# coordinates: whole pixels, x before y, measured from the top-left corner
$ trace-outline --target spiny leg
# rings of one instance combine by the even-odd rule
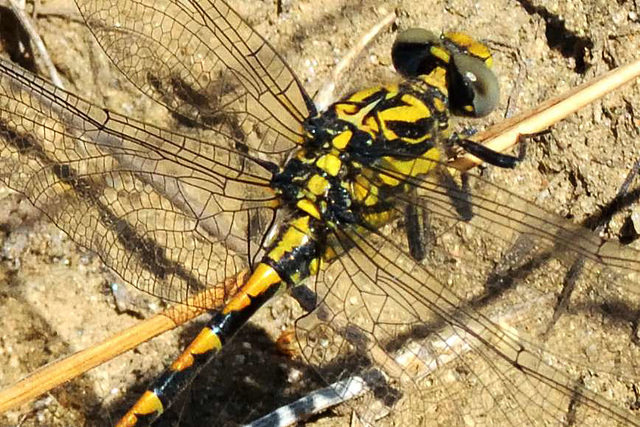
[[[424,206],[419,203],[409,202],[405,207],[404,215],[405,219],[405,230],[409,251],[413,259],[417,261],[422,261],[426,256],[428,247],[434,243],[436,237],[430,223],[428,207],[428,200],[424,200]],[[471,196],[469,185],[468,175],[463,173],[460,177],[460,184],[458,184],[453,176],[444,167],[439,175],[440,184],[445,190],[460,219],[465,222],[471,220],[473,216]],[[409,194],[409,198],[417,202],[419,198],[416,189]]]
[[[462,137],[457,134],[452,135],[451,140],[452,143],[462,148],[468,153],[474,155],[484,162],[501,168],[514,169],[526,156],[526,147],[528,139],[549,131],[546,131],[531,135],[520,135],[518,139],[519,153],[515,156],[495,151],[485,146],[466,137]]]
[[[421,261],[425,258],[428,247],[433,244],[433,234],[429,222],[428,210],[410,202],[405,209],[405,229],[409,251],[414,260]]]

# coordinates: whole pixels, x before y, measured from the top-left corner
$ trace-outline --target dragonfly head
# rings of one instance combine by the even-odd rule
[[[457,114],[473,117],[481,117],[487,115],[495,109],[499,99],[499,86],[496,76],[491,70],[493,63],[491,52],[486,46],[463,33],[446,33],[439,37],[430,31],[414,27],[399,34],[392,49],[392,58],[397,71],[406,78],[415,78],[433,73],[438,69],[445,69],[447,80],[446,85],[451,109]]]

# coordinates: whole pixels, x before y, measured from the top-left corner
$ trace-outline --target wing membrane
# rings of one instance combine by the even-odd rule
[[[462,222],[456,206],[465,200],[451,200],[455,192],[433,179],[413,182],[420,197],[403,196],[396,201],[399,218],[408,202],[428,211],[434,238],[423,263],[412,259],[397,223],[366,232],[355,229],[335,231],[333,240],[342,247],[341,255],[315,279],[316,292],[324,297],[315,316],[308,316],[297,323],[303,355],[318,366],[328,381],[374,370],[380,373],[368,386],[372,392],[357,408],[363,419],[383,425],[564,425],[569,419],[577,425],[640,425],[638,417],[630,410],[608,400],[605,396],[628,391],[640,376],[637,363],[640,351],[632,341],[633,321],[620,322],[615,314],[608,314],[602,307],[623,301],[629,310],[636,310],[640,302],[640,255],[637,250],[607,241],[486,181],[472,197],[473,219]],[[558,314],[557,303],[563,284],[570,276],[577,284],[568,309]],[[576,262],[582,266],[578,275],[571,277]],[[388,406],[395,410],[389,416],[383,408]]]
[[[301,122],[311,114],[315,114],[313,104],[288,66],[269,44],[223,1],[75,1],[88,25],[109,57],[130,81],[144,93],[167,107],[180,119],[209,128],[218,129],[226,128],[251,149],[270,154],[283,153],[294,146],[301,138]],[[253,132],[258,138],[244,138],[248,132]]]
[[[321,366],[325,375],[377,370],[380,374],[370,381],[375,393],[363,416],[381,424],[378,401],[395,408],[396,425],[563,425],[640,425],[636,415],[602,396],[633,388],[638,376],[638,347],[630,342],[631,324],[608,313],[605,308],[623,303],[630,311],[638,310],[639,252],[601,239],[488,182],[472,199],[473,219],[461,222],[455,192],[438,182],[414,180],[416,197],[402,196],[395,200],[399,217],[408,203],[429,212],[435,239],[424,262],[413,261],[399,237],[399,220],[369,234],[356,229],[336,230],[331,240],[341,246],[341,256],[315,279],[316,290],[324,299],[315,320],[309,317],[300,323],[304,356]],[[94,106],[0,61],[0,177],[6,184],[25,195],[78,243],[93,250],[130,284],[168,300],[183,301],[195,291],[235,274],[244,266],[251,224],[274,215],[268,175],[242,148],[274,155],[287,152],[300,139],[300,121],[313,112],[307,96],[280,56],[223,2],[77,1],[82,13],[112,60],[138,88],[171,110],[180,124],[199,128],[198,139],[137,121]],[[584,265],[569,309],[557,318],[555,303],[575,263]]]
[[[234,139],[220,133],[208,132],[214,143],[190,138],[104,110],[60,90],[4,61],[0,62],[0,177],[7,185],[23,194],[49,217],[78,244],[94,251],[127,282],[142,290],[172,301],[184,301],[194,293],[234,275],[245,265],[249,222],[255,216],[272,216],[273,195],[268,188],[269,174],[242,154],[232,150]]]

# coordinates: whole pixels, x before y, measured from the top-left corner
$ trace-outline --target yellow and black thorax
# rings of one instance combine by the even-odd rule
[[[336,251],[326,247],[329,232],[355,227],[359,230],[371,230],[386,224],[395,217],[398,195],[411,191],[410,180],[426,174],[443,161],[445,145],[451,142],[450,112],[472,115],[484,115],[496,105],[497,80],[487,84],[495,86],[488,97],[483,95],[487,90],[484,73],[488,72],[491,81],[491,56],[487,47],[460,33],[450,33],[438,38],[423,30],[411,30],[397,40],[393,50],[397,69],[409,79],[402,83],[372,88],[354,93],[334,104],[326,112],[305,121],[305,138],[301,146],[272,179],[272,186],[282,203],[293,211],[292,221],[275,242],[265,261],[272,265],[291,286],[314,272],[322,258],[331,257]],[[417,35],[411,31],[423,31]]]

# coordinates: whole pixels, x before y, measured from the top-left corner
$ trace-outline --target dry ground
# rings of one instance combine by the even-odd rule
[[[502,85],[502,108],[489,118],[489,122],[502,119],[508,98],[519,112],[635,58],[640,50],[640,9],[631,1],[573,0],[526,1],[508,0],[401,1],[291,0],[283,2],[283,14],[277,15],[275,1],[242,1],[236,8],[283,54],[312,95],[355,39],[388,12],[398,10],[398,28],[418,26],[440,30],[463,30],[496,45],[496,71]],[[10,384],[40,366],[96,342],[138,321],[136,314],[117,312],[108,284],[118,281],[95,256],[76,247],[66,236],[23,203],[19,204],[8,189],[0,188],[0,319],[0,385]],[[595,214],[613,197],[633,162],[640,157],[638,136],[640,93],[637,83],[601,100],[555,127],[547,139],[531,145],[526,162],[514,172],[495,176],[503,185],[576,222]],[[224,357],[198,380],[186,401],[177,405],[182,412],[171,416],[185,425],[226,424],[240,422],[287,400],[288,394],[314,385],[315,378],[302,362],[293,361],[275,352],[272,340],[294,319],[295,304],[284,299],[260,313],[257,320],[240,334]],[[36,401],[1,416],[0,425],[100,426],[108,424],[195,333],[197,324],[149,342]],[[41,1],[39,17],[34,21],[68,89],[116,110],[138,114],[148,108],[112,69],[68,1]],[[340,84],[344,93],[391,77],[390,48],[397,30],[386,30],[358,60],[355,68]],[[321,425],[349,425],[348,410],[316,420]],[[630,215],[629,208],[616,217],[607,234],[619,238],[624,219]],[[149,314],[159,302],[149,301],[137,313]],[[223,407],[228,415],[224,420],[215,414]],[[4,10],[1,31],[7,31]]]

